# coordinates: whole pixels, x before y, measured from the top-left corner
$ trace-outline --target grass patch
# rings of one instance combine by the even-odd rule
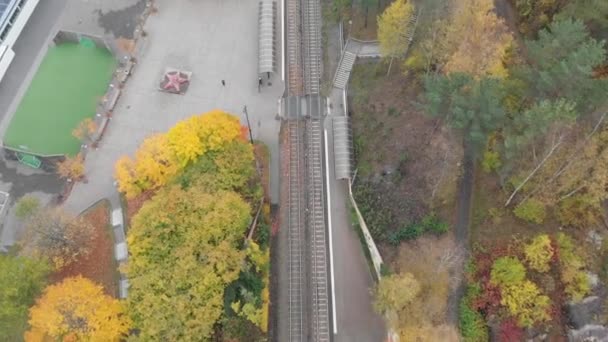
[[[106,49],[87,47],[73,43],[65,43],[50,48],[45,57],[10,123],[4,139],[5,145],[13,149],[44,156],[59,155],[76,155],[80,149],[80,141],[72,136],[72,131],[83,119],[95,116],[97,104],[104,94],[117,62]]]

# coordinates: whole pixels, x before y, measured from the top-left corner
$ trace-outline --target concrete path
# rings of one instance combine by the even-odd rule
[[[335,292],[335,305],[338,334],[333,337],[335,342],[358,342],[383,341],[386,337],[386,331],[382,317],[375,313],[372,306],[371,290],[374,285],[371,268],[364,255],[363,246],[355,230],[352,225],[349,205],[348,184],[345,180],[339,181],[335,179],[333,140],[332,121],[333,116],[345,116],[345,107],[342,89],[333,88],[329,101],[330,103],[329,114],[325,119],[325,128],[328,134],[328,152],[329,190],[331,202],[327,205],[331,213],[331,230],[333,245]],[[328,30],[328,49],[340,49],[339,38],[339,31],[335,29]],[[340,51],[335,51],[330,55],[340,57]],[[337,63],[332,63],[331,66],[337,67]]]
[[[190,116],[218,108],[240,116],[244,125],[245,118],[242,112],[243,106],[247,105],[254,139],[259,139],[269,146],[271,153],[271,195],[273,202],[278,201],[278,141],[279,123],[276,119],[278,112],[278,100],[284,92],[280,74],[271,78],[271,87],[266,81],[259,94],[257,87],[257,41],[258,7],[257,2],[245,2],[236,0],[218,1],[197,1],[179,2],[164,0],[155,2],[159,12],[149,17],[145,25],[147,36],[140,43],[138,61],[117,105],[105,135],[98,149],[88,153],[85,165],[89,183],[80,183],[75,186],[65,205],[68,210],[78,212],[100,199],[108,197],[114,192],[113,167],[116,160],[125,154],[132,155],[143,140],[152,133],[166,131],[177,122]],[[158,92],[157,87],[163,72],[167,66],[193,72],[192,82],[187,93],[182,96]],[[226,85],[222,87],[221,80],[225,80]]]

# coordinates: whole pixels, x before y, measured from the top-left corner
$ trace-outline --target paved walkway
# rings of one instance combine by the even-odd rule
[[[271,77],[271,87],[266,83],[259,94],[257,86],[257,15],[258,7],[257,2],[243,2],[238,0],[177,2],[169,0],[155,1],[158,12],[148,18],[144,28],[147,34],[139,46],[138,62],[124,88],[104,137],[97,150],[88,152],[85,164],[88,183],[78,183],[64,205],[70,211],[79,212],[101,198],[108,198],[114,191],[113,168],[115,161],[123,155],[132,155],[143,140],[152,133],[166,131],[177,122],[190,116],[218,108],[241,116],[241,122],[245,125],[245,118],[242,112],[243,106],[247,105],[254,139],[260,139],[269,146],[271,153],[271,196],[274,203],[278,198],[278,139],[279,123],[276,119],[279,98],[284,93],[280,75]],[[167,66],[193,72],[191,84],[187,93],[181,96],[158,92],[157,85]],[[226,85],[222,87],[221,80],[225,80]]]
[[[333,340],[337,342],[358,342],[383,341],[386,337],[386,331],[382,317],[373,312],[371,290],[374,285],[372,271],[363,253],[363,246],[355,230],[352,225],[349,205],[348,184],[345,180],[338,181],[335,177],[333,147],[332,116],[344,116],[346,108],[342,90],[334,87],[329,100],[331,106],[329,115],[325,119],[325,128],[328,134],[328,165],[331,203],[327,205],[331,212],[334,267],[335,273],[335,305],[338,333]],[[335,27],[328,30],[328,48],[339,49],[339,31]],[[340,51],[336,51],[330,55],[340,56]],[[333,75],[336,70],[331,70]]]

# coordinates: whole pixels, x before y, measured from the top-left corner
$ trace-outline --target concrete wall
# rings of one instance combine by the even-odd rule
[[[381,278],[381,269],[383,262],[382,258],[376,245],[371,235],[362,215],[359,210],[353,195],[352,192],[352,183],[349,179],[349,196],[352,204],[356,212],[359,223],[360,228],[362,231],[367,247],[368,248],[376,276],[378,280]]]

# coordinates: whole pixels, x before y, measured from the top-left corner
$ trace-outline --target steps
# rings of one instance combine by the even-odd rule
[[[339,65],[335,75],[333,84],[335,88],[341,89],[345,89],[349,79],[352,68],[356,59],[356,55],[355,54],[345,50],[343,54]]]

